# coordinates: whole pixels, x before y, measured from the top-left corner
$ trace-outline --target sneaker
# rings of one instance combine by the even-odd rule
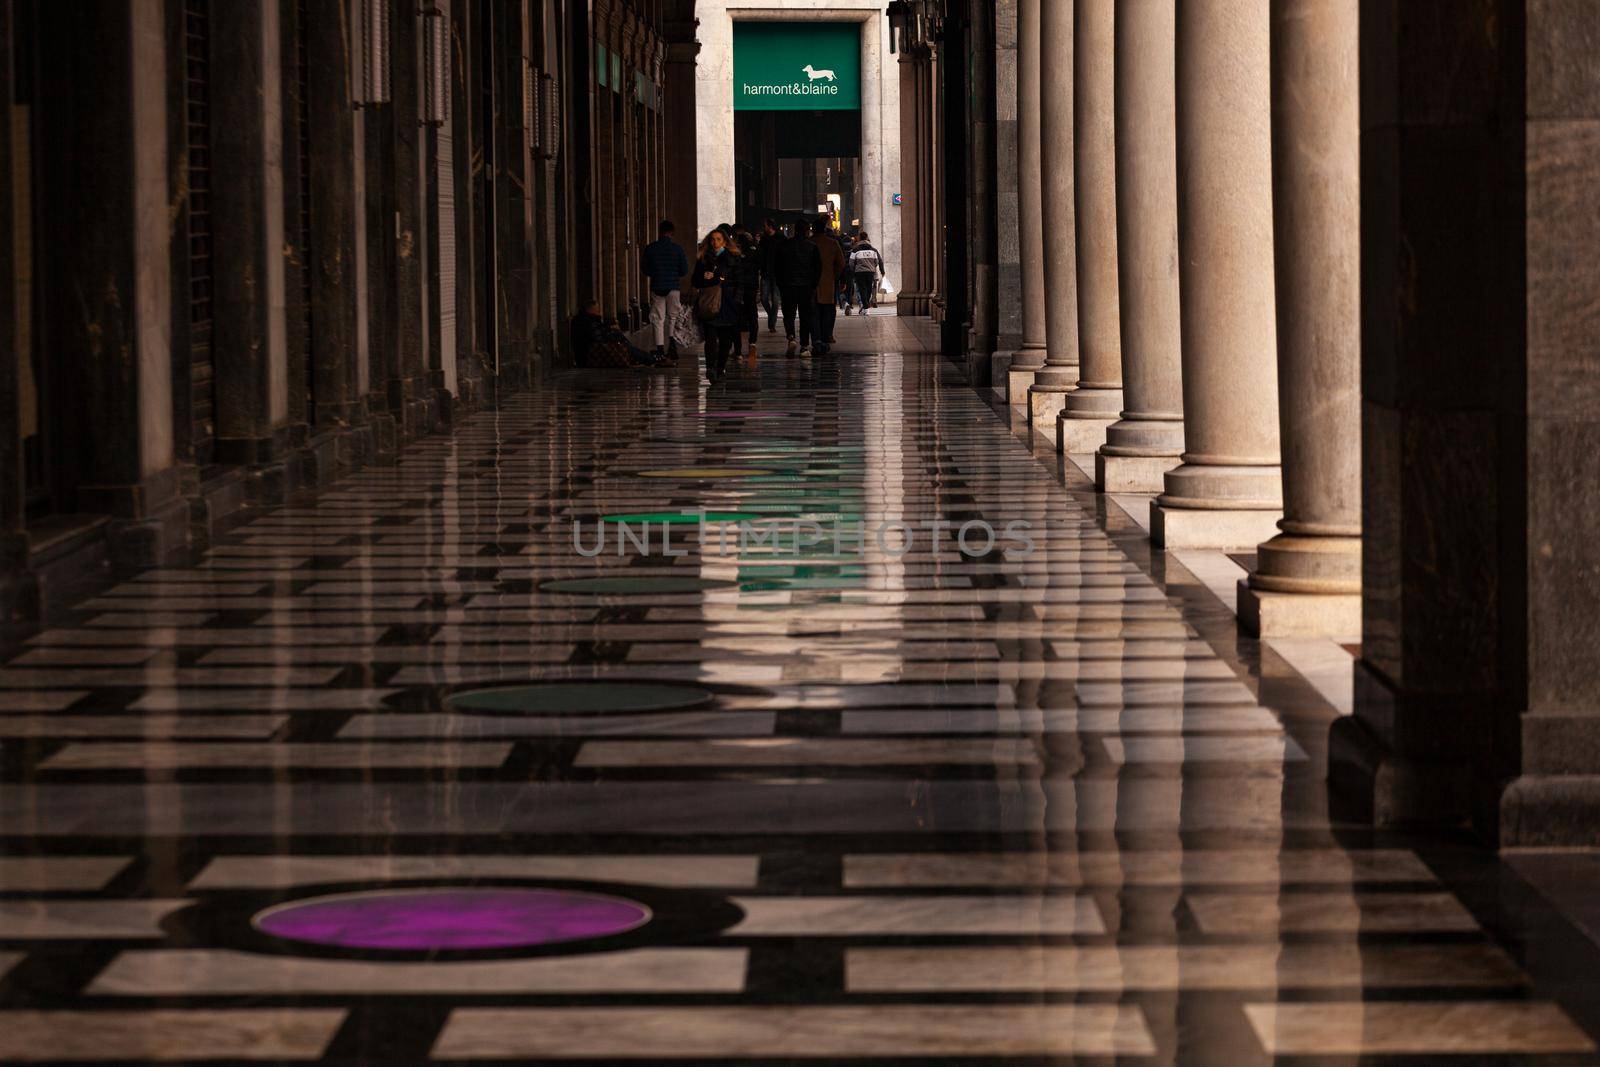
[[[797,345],[795,339],[791,337],[787,342],[787,355],[794,355],[797,350]]]
[[[812,351],[812,346],[808,343],[800,345],[798,352],[801,355],[805,355]]]

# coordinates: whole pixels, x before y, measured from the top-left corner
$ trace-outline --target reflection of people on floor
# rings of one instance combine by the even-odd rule
[[[665,365],[669,362],[666,358],[639,348],[631,343],[614,321],[603,319],[598,301],[588,301],[571,322],[571,340],[575,365],[581,367],[649,367]]]

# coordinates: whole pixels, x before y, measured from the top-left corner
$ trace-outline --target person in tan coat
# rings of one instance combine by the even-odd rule
[[[814,347],[822,350],[815,354],[825,354],[834,342],[834,330],[837,314],[835,298],[840,278],[846,269],[846,259],[840,243],[833,237],[827,216],[818,216],[811,241],[818,247],[821,260],[821,272],[816,291],[818,326],[818,335],[822,343]]]

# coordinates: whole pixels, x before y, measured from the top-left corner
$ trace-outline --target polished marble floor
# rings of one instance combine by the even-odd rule
[[[1312,678],[1242,637],[1206,575],[1151,550],[1130,510],[1092,494],[1077,467],[1037,448],[933,353],[928,322],[842,318],[836,354],[818,361],[768,353],[712,388],[692,372],[567,374],[309,499],[257,515],[191,566],[148,571],[100,592],[7,654],[0,688],[0,1062],[219,1062],[1138,1063],[1597,1062],[1600,958],[1582,931],[1471,840],[1375,833],[1341,817],[1324,784],[1328,729],[1339,713]]]

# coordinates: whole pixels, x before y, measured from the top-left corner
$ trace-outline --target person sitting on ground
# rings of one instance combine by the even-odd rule
[[[584,304],[581,312],[571,320],[571,340],[575,365],[581,367],[651,367],[664,363],[666,357],[646,352],[631,343],[614,322],[604,319],[598,300],[590,300]]]

